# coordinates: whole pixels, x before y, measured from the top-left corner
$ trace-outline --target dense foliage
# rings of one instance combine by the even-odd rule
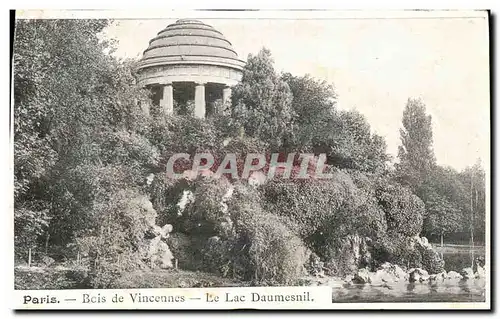
[[[402,124],[404,128],[400,131],[402,144],[399,149],[396,177],[400,182],[408,187],[421,198],[425,205],[426,212],[424,222],[424,234],[432,238],[440,237],[442,243],[444,235],[451,235],[456,241],[474,243],[474,232],[478,241],[484,243],[485,227],[485,172],[479,163],[460,172],[448,167],[442,167],[436,164],[436,160],[432,148],[432,121],[431,116],[426,114],[425,106],[421,100],[409,99],[403,114]]]
[[[397,165],[399,177],[402,183],[410,187],[414,190],[418,189],[427,175],[435,165],[435,159],[432,147],[432,120],[431,116],[425,113],[425,106],[421,100],[415,99],[409,99],[403,113],[403,117],[402,121],[403,127],[400,131],[402,145],[399,147],[398,154],[400,161]]]
[[[157,162],[157,151],[141,133],[147,125],[143,119],[140,103],[148,103],[147,94],[135,87],[130,62],[124,61],[120,62],[105,52],[111,45],[97,36],[107,26],[108,20],[18,20],[16,24],[14,64],[14,153],[16,254],[18,258],[26,260],[28,248],[40,251],[42,246],[65,246],[81,242],[82,235],[86,237],[85,244],[94,247],[90,264],[100,266],[98,261],[109,262],[108,257],[118,259],[134,246],[134,239],[127,236],[134,221],[123,220],[123,226],[116,223],[118,206],[129,205],[125,201],[134,201],[128,195],[123,198],[123,193],[132,192],[138,197],[146,195],[141,190],[145,171]],[[76,259],[76,252],[68,248],[64,257]]]
[[[73,261],[79,256],[91,273],[85,282],[94,287],[109,287],[127,272],[147,267],[141,254],[143,243],[151,226],[171,224],[174,230],[167,242],[182,269],[209,271],[227,277],[263,284],[293,284],[303,273],[310,256],[319,256],[332,274],[349,274],[359,267],[374,266],[388,260],[410,267],[424,266],[431,269],[437,262],[415,247],[415,240],[423,230],[429,235],[468,231],[484,232],[485,214],[484,172],[479,165],[460,173],[436,166],[433,158],[431,122],[421,102],[410,100],[403,116],[402,144],[397,171],[391,171],[384,139],[373,133],[366,119],[359,112],[338,110],[333,86],[308,76],[299,77],[275,72],[270,51],[265,49],[249,57],[241,83],[234,88],[232,104],[221,106],[217,115],[202,121],[188,114],[162,118],[151,103],[147,92],[136,87],[133,62],[116,60],[110,53],[114,45],[100,35],[110,21],[92,20],[23,20],[16,23],[14,66],[15,226],[16,259],[25,263],[30,248],[36,256],[49,254],[60,261]],[[169,179],[164,172],[168,157],[179,152],[191,154],[209,152],[219,159],[227,153],[235,153],[243,160],[247,153],[296,152],[327,155],[327,169],[334,177],[328,180],[272,180],[256,184],[229,178],[213,179],[209,177]],[[470,192],[474,194],[472,201],[467,201]],[[181,164],[190,167],[191,161]]]

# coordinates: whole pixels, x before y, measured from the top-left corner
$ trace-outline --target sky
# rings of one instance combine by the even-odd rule
[[[338,97],[338,107],[342,109],[355,109],[366,117],[373,131],[384,137],[388,145],[388,152],[395,157],[400,143],[399,134],[403,110],[408,98],[420,98],[427,107],[427,111],[432,117],[435,153],[438,164],[452,167],[459,170],[475,163],[479,157],[485,167],[489,169],[490,145],[489,55],[487,19],[481,17],[417,18],[406,17],[353,19],[346,17],[306,19],[236,18],[214,18],[204,15],[198,18],[223,33],[232,44],[240,59],[245,60],[249,54],[256,54],[264,46],[271,50],[277,71],[289,72],[298,76],[306,74],[326,81],[334,86]],[[117,20],[106,32],[107,37],[117,40],[117,57],[140,58],[153,37],[166,26],[185,16],[172,16],[172,19],[135,19]]]

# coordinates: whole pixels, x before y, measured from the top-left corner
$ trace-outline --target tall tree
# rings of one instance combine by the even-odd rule
[[[486,181],[485,171],[478,159],[475,165],[466,168],[460,173],[460,177],[467,190],[466,199],[468,203],[465,214],[466,226],[464,230],[474,235],[477,240],[484,242],[485,229],[486,223],[486,199],[485,195]]]
[[[401,144],[398,151],[399,162],[396,166],[399,178],[401,183],[408,186],[413,190],[417,192],[426,177],[431,171],[435,165],[435,158],[433,148],[432,117],[426,114],[425,104],[419,99],[409,99],[403,112],[403,117],[402,121],[403,127],[400,131]]]
[[[301,77],[295,76],[289,73],[284,73],[281,78],[289,85],[293,97],[292,104],[292,108],[294,112],[293,125],[293,130],[286,146],[305,151],[310,151],[310,147],[313,142],[326,133],[328,125],[333,119],[336,105],[336,95],[333,87],[325,81],[319,81],[307,75]]]
[[[233,116],[241,122],[248,136],[260,138],[269,141],[271,146],[275,149],[279,149],[282,145],[287,133],[290,129],[293,117],[293,110],[291,106],[292,96],[289,86],[279,75],[274,68],[274,62],[272,58],[270,50],[264,48],[256,55],[249,55],[243,73],[242,81],[232,90]]]
[[[466,211],[468,194],[467,190],[461,180],[458,172],[451,168],[445,168],[440,166],[436,166],[423,183],[420,189],[420,196],[424,202],[427,210],[426,218],[424,222],[424,233],[428,236],[439,236],[443,245],[445,235],[457,233],[464,230],[464,223],[468,225],[468,220],[464,218],[464,212]]]
[[[65,244],[73,237],[75,231],[91,226],[95,198],[97,193],[108,193],[97,186],[103,178],[102,170],[103,166],[116,163],[122,159],[129,159],[128,166],[130,170],[137,168],[133,155],[123,153],[143,142],[130,134],[140,127],[141,120],[140,111],[136,103],[145,97],[142,91],[135,88],[135,80],[128,64],[119,62],[109,54],[110,43],[99,35],[108,24],[108,20],[79,20],[62,19],[58,20],[17,20],[14,44],[14,140],[15,220],[16,235],[19,239],[32,238],[26,245],[36,245],[37,237],[32,235],[47,234],[42,242],[48,242],[47,238]],[[116,170],[125,174],[125,169]]]
[[[336,105],[337,96],[332,85],[326,82],[312,78],[308,75],[300,77],[285,73],[282,77],[291,89],[293,97],[292,106],[295,115],[288,147],[305,152],[326,153],[328,158],[328,164],[343,168],[358,169],[363,171],[376,172],[384,171],[389,158],[386,152],[386,145],[384,139],[376,134],[372,134],[370,126],[365,117],[356,111],[337,110]]]

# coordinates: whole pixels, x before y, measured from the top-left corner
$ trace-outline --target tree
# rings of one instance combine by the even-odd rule
[[[321,153],[326,153],[328,157],[328,164],[341,168],[356,169],[369,172],[381,172],[385,170],[389,157],[386,152],[386,145],[384,139],[376,134],[372,134],[370,127],[364,116],[355,111],[341,111],[336,109],[336,102],[337,96],[332,85],[313,78],[308,75],[299,77],[286,73],[282,77],[289,86],[293,95],[292,106],[295,115],[293,119],[292,134],[288,141],[287,148],[306,152]]]
[[[365,117],[357,111],[340,111],[330,125],[330,134],[326,135],[328,145],[330,149],[329,156],[329,164],[339,167],[344,168],[360,170],[365,172],[380,173],[386,172],[387,168],[387,163],[390,158],[387,152],[387,146],[384,139],[380,136],[376,134],[372,134],[370,126]]]
[[[485,195],[486,181],[485,171],[479,160],[475,165],[466,168],[461,172],[459,177],[463,184],[467,195],[463,197],[467,200],[467,205],[466,205],[464,222],[467,226],[464,230],[468,231],[471,235],[471,237],[475,236],[484,242],[486,219],[486,199]]]
[[[237,119],[243,126],[247,135],[251,137],[257,137],[261,139],[270,141],[272,148],[276,150],[282,146],[283,140],[287,138],[287,134],[290,130],[293,116],[293,111],[291,106],[292,96],[288,84],[281,79],[274,69],[271,53],[268,49],[264,48],[255,56],[249,55],[243,73],[242,81],[233,88],[232,100],[233,106],[233,117]]]
[[[448,201],[445,197],[435,193],[432,193],[427,196],[425,204],[427,211],[427,216],[424,222],[424,227],[428,233],[440,236],[441,246],[442,248],[444,244],[444,235],[456,232],[461,227],[461,210],[457,205]]]
[[[387,222],[388,230],[402,235],[411,237],[420,234],[422,227],[425,209],[424,208],[424,203],[408,189],[397,184],[389,183],[381,183],[377,186],[376,195],[378,202],[385,214]]]
[[[289,73],[284,73],[281,78],[289,85],[293,97],[292,104],[292,108],[294,113],[292,131],[285,147],[301,150],[308,150],[313,142],[323,130],[321,128],[327,127],[334,115],[336,102],[336,95],[333,87],[324,81],[317,80],[307,75],[300,77],[294,76]]]
[[[118,61],[108,53],[113,44],[98,35],[110,22],[106,20],[61,20],[17,20],[14,44],[14,158],[16,229],[22,231],[26,223],[23,216],[40,216],[32,221],[39,224],[28,227],[44,234],[43,242],[51,242],[64,245],[71,241],[77,231],[94,227],[91,216],[96,213],[94,202],[100,192],[103,180],[100,175],[103,170],[115,168],[129,176],[125,185],[132,186],[142,179],[141,172],[155,151],[137,135],[146,126],[138,102],[147,103],[145,92],[137,88],[129,61]],[[25,230],[19,236],[28,236]]]
[[[399,162],[396,166],[401,183],[410,187],[413,191],[417,191],[420,186],[435,164],[435,158],[432,146],[432,120],[431,116],[426,114],[425,106],[421,100],[417,99],[409,99],[403,113],[403,129],[400,129],[400,135],[402,144],[399,148],[398,153]]]
[[[425,180],[420,188],[420,196],[424,202],[426,207],[426,217],[424,223],[424,233],[429,236],[435,235],[440,237],[441,243],[443,243],[445,235],[462,231],[464,228],[464,210],[467,204],[467,192],[462,182],[460,181],[458,172],[451,168],[447,168],[439,166],[435,166]]]

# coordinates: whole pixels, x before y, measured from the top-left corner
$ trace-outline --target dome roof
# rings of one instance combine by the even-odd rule
[[[143,56],[139,64],[139,69],[144,69],[149,67],[165,65],[194,64],[203,64],[223,66],[239,70],[244,66],[245,62],[238,59],[237,53],[234,50],[231,43],[225,38],[223,34],[209,25],[205,24],[198,20],[186,19],[181,19],[170,25],[158,33],[156,37],[150,40],[148,48],[144,51]]]

